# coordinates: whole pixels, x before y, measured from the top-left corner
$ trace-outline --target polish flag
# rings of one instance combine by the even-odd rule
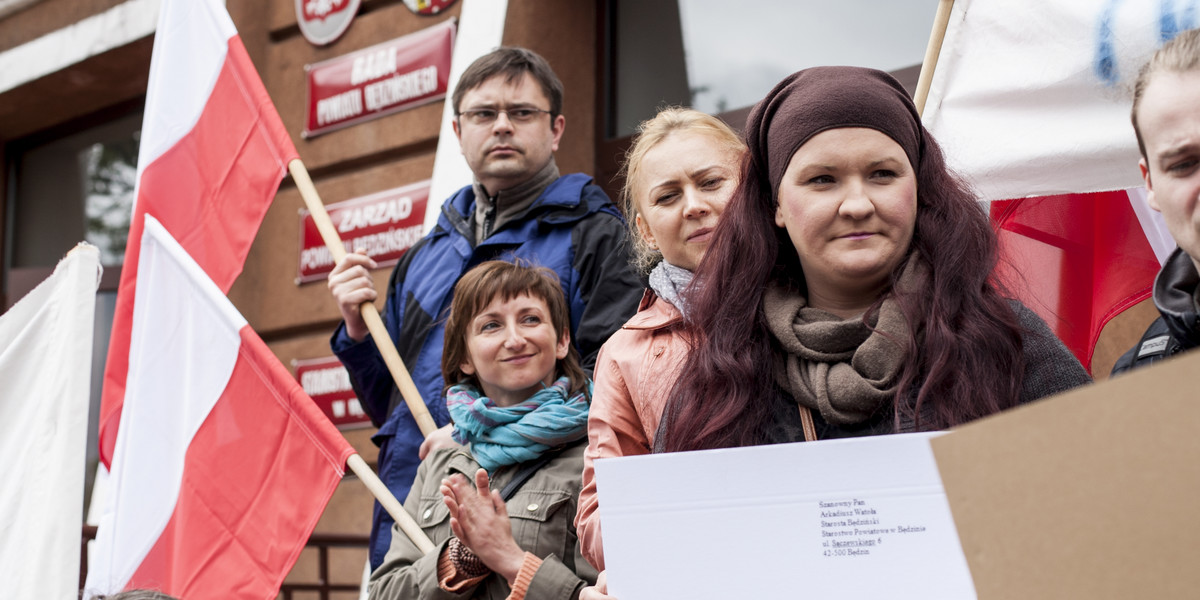
[[[110,468],[110,487],[88,573],[85,596],[141,588],[156,589],[181,598],[274,598],[344,472],[345,461],[353,450],[225,298],[288,165],[297,154],[222,5],[214,0],[163,0],[155,42],[139,157],[137,198],[122,276],[108,361],[101,418],[101,453]]]
[[[139,244],[146,214],[156,217],[223,292],[227,292],[241,270],[255,235],[290,162],[298,155],[222,3],[215,0],[162,0],[154,46],[141,137],[135,205],[120,282],[104,382],[99,431],[101,459],[110,466],[125,396],[131,326],[136,311],[135,288],[139,266]]]
[[[1137,165],[1140,154],[1129,117],[1133,85],[1139,69],[1159,45],[1182,30],[1196,25],[1191,4],[1081,0],[955,0],[922,119],[944,148],[950,166],[965,176],[991,204],[991,213],[999,234],[1002,262],[998,275],[1023,302],[1041,315],[1088,369],[1102,328],[1123,310],[1149,297],[1156,273],[1174,245],[1159,214],[1149,208]]]
[[[1095,347],[1104,326],[1123,311],[1150,297],[1152,284],[1161,264],[1170,253],[1171,237],[1159,235],[1152,211],[1145,202],[1144,188],[1129,190],[1030,198],[992,202],[991,216],[998,233],[1002,262],[998,267],[997,277],[1054,328],[1056,334],[1090,371]],[[1157,245],[1150,242],[1150,234],[1157,239]]]
[[[85,588],[85,597],[128,589],[152,589],[190,600],[206,598],[273,599],[344,473],[345,461],[354,451],[245,321],[220,289],[152,214],[144,220],[125,403],[111,468],[107,508],[101,517]]]

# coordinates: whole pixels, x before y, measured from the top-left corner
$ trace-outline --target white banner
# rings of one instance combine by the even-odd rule
[[[924,116],[925,124],[945,149],[950,166],[968,178],[987,200],[1128,189],[1143,185],[1137,166],[1139,152],[1129,117],[1136,72],[1163,41],[1195,24],[1197,9],[1193,0],[1008,0],[1003,2],[956,0],[940,54]]]
[[[78,596],[90,375],[95,297],[100,271],[98,249],[82,243],[62,260],[52,275],[0,317],[0,457],[0,481],[0,557],[7,597],[70,600]]]

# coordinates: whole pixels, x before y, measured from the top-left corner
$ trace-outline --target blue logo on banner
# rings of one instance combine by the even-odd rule
[[[1095,57],[1095,72],[1100,79],[1110,86],[1118,83],[1120,76],[1117,66],[1113,22],[1115,13],[1122,0],[1109,0],[1099,17],[1097,31],[1097,45]],[[1196,1],[1159,0],[1159,38],[1160,44],[1168,41],[1180,33],[1196,26]]]

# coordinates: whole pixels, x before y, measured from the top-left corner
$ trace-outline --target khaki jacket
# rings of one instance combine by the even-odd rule
[[[635,315],[603,345],[600,351],[594,373],[595,384],[588,422],[589,440],[583,468],[583,484],[576,521],[584,557],[599,569],[604,569],[600,522],[593,461],[599,458],[649,454],[666,402],[686,356],[688,345],[681,332],[682,315],[675,306],[647,290]]]
[[[533,578],[525,597],[529,600],[576,599],[583,586],[593,584],[598,572],[580,556],[574,521],[585,445],[580,441],[569,447],[531,476],[506,503],[516,542],[523,549],[545,559]],[[472,481],[480,466],[465,448],[438,449],[422,462],[404,507],[435,545],[434,551],[424,557],[399,528],[393,525],[391,545],[382,565],[371,576],[369,585],[370,599],[505,599],[511,590],[503,577],[493,574],[475,587],[456,594],[442,590],[437,583],[437,560],[452,535],[449,523],[449,513],[439,489],[442,479],[459,472]],[[493,489],[502,490],[521,466],[500,467],[491,479]]]

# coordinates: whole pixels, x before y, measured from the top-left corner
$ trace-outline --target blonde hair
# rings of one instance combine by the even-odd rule
[[[1181,33],[1163,45],[1140,70],[1134,86],[1133,101],[1131,112],[1131,119],[1142,158],[1148,160],[1147,154],[1137,118],[1141,100],[1154,75],[1161,71],[1183,73],[1200,70],[1200,29],[1192,29]]]
[[[620,199],[621,209],[625,216],[633,249],[632,263],[641,273],[648,273],[662,258],[661,252],[650,247],[643,238],[636,225],[638,210],[633,186],[640,174],[642,161],[647,153],[673,133],[680,132],[690,132],[708,135],[719,145],[743,157],[746,146],[739,136],[725,123],[712,115],[692,109],[674,106],[663,109],[654,117],[639,124],[637,139],[626,154],[626,159],[619,173],[625,177]]]

